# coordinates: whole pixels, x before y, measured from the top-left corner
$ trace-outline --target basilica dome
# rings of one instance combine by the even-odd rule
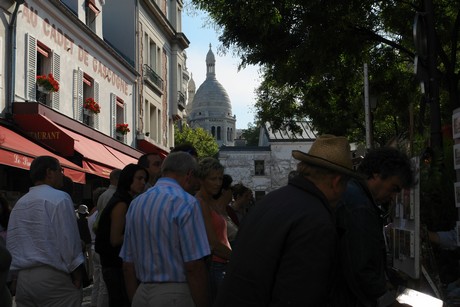
[[[232,113],[231,102],[226,90],[219,82],[216,77],[215,65],[216,61],[211,45],[206,57],[206,79],[194,93],[195,84],[192,78],[189,84],[189,98],[191,98],[191,105],[188,110],[187,121],[192,128],[199,127],[203,128],[216,138],[218,145],[234,146],[235,125],[236,121],[235,117]]]
[[[223,113],[231,116],[232,112],[230,99],[225,89],[219,82],[216,77],[215,68],[215,57],[210,47],[206,57],[206,64],[207,70],[206,79],[199,87],[194,96],[193,103],[193,111],[198,111],[203,108],[207,109],[211,108],[215,110],[220,109]]]

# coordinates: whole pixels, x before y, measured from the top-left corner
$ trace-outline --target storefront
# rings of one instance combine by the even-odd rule
[[[0,125],[0,192],[12,205],[22,195],[27,192],[31,184],[29,177],[29,173],[30,165],[35,157],[45,155],[52,156],[58,159],[64,170],[64,175],[72,179],[75,184],[82,185],[86,184],[86,173],[84,169],[64,158],[39,145],[32,140],[22,135],[11,126],[4,126]]]
[[[56,151],[58,154],[81,167],[87,174],[91,174],[103,178],[109,178],[110,172],[114,169],[121,169],[126,165],[130,163],[137,163],[137,159],[144,153],[64,115],[43,104],[34,102],[21,102],[13,104],[13,114],[14,122],[26,133],[33,139]]]

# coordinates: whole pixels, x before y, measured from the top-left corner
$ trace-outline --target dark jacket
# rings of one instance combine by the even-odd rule
[[[386,250],[383,232],[383,226],[382,212],[376,205],[370,192],[365,184],[353,179],[348,184],[347,190],[342,197],[342,201],[338,204],[336,214],[339,237],[339,253],[340,273],[337,279],[337,285],[333,296],[336,300],[335,306],[376,306],[378,298],[386,292],[386,286],[387,282],[385,274],[386,266]]]
[[[78,213],[77,221],[80,238],[85,244],[91,244],[91,236],[90,231],[88,225],[88,220],[86,216],[87,215],[80,214]]]
[[[290,179],[288,185],[266,195],[245,218],[240,227],[233,252],[224,281],[214,305],[219,307],[232,306],[325,306],[325,302],[329,296],[329,289],[332,283],[335,263],[336,243],[336,231],[333,213],[324,195],[308,180],[300,176]]]

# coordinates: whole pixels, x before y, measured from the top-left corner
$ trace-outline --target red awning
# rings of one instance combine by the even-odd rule
[[[74,132],[63,127],[59,126],[60,129],[68,136],[74,140],[74,150],[80,153],[83,157],[83,168],[89,172],[102,177],[109,178],[110,172],[114,169],[123,169],[128,163],[137,163],[137,160],[118,151],[88,138],[80,134]],[[113,154],[117,151],[117,155]]]
[[[72,179],[73,182],[84,184],[85,182],[85,171],[80,167],[61,157],[56,155],[6,127],[0,126],[0,164],[2,164],[27,170],[29,170],[32,162],[36,157],[45,155],[52,156],[58,159],[61,165],[64,169],[64,174]]]
[[[20,118],[16,118],[16,121],[22,129],[34,139],[43,143],[66,157],[73,156],[74,152],[74,140],[63,132],[57,125],[46,117],[35,114],[21,114]]]
[[[138,159],[135,158],[125,154],[122,152],[111,147],[110,146],[104,145],[105,148],[110,152],[125,165],[130,164],[130,163],[137,164]]]
[[[164,159],[168,154],[168,152],[164,150],[163,150],[148,140],[146,139],[138,139],[137,141],[137,145],[140,150],[146,153],[157,153]]]
[[[20,109],[23,106],[21,102],[16,108],[15,119],[19,126],[26,131],[33,138],[52,148],[64,157],[72,157],[77,151],[82,157],[82,168],[87,172],[105,178],[109,178],[110,172],[114,169],[122,169],[126,165],[130,163],[137,163],[138,158],[142,153],[116,141],[109,137],[104,135],[106,139],[110,139],[111,143],[106,143],[100,140],[93,139],[94,135],[89,137],[85,134],[94,130],[88,131],[88,127],[74,125],[73,129],[70,130],[50,119],[46,116],[48,111],[50,115],[54,115],[53,110],[41,109],[37,110],[24,108],[24,110]],[[80,128],[82,133],[75,132]],[[114,147],[119,145],[120,150],[116,147]]]

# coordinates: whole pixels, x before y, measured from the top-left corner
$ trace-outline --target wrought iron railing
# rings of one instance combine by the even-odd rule
[[[163,80],[149,65],[145,64],[144,65],[144,79],[147,79],[161,90],[163,90]]]

